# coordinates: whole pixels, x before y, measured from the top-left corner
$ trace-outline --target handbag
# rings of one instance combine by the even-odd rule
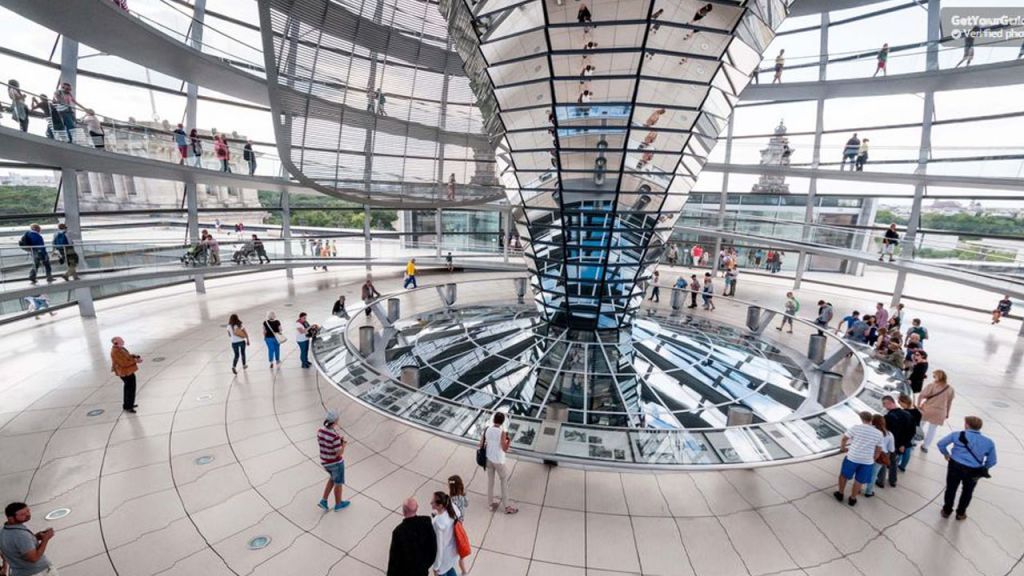
[[[969,469],[971,477],[976,478],[991,478],[988,468],[984,466],[974,467],[968,467],[964,467]],[[969,452],[975,459],[979,463],[984,462],[972,450],[967,440],[965,431],[961,431],[958,438],[962,442]]]
[[[481,444],[476,451],[476,464],[482,468],[486,469],[487,458],[486,447],[486,437],[485,435]]]
[[[875,460],[875,463],[880,465],[887,468],[890,464],[890,457],[888,453],[883,450]]]
[[[467,558],[471,553],[471,547],[469,539],[461,520],[455,522],[453,529],[453,533],[457,552],[460,558]]]
[[[264,321],[264,326],[267,331],[271,333],[279,344],[283,344],[283,343],[287,342],[288,338],[282,334],[274,331],[271,327],[267,321]]]

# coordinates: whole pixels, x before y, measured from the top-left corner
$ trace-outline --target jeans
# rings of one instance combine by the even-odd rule
[[[948,512],[952,512],[957,491],[961,484],[963,488],[960,497],[959,504],[956,508],[957,514],[965,514],[970,503],[977,483],[977,478],[971,476],[971,468],[965,466],[953,460],[949,460],[948,464],[943,509]]]
[[[900,455],[898,463],[898,468],[903,471],[905,471],[908,465],[911,458],[912,453],[912,449],[908,448],[905,449],[904,453]]]
[[[309,343],[310,341],[306,340],[297,342],[300,350],[300,358],[301,364],[303,368],[307,368],[311,366],[311,365],[308,359]]]
[[[245,351],[246,347],[246,342],[242,341],[240,342],[234,342],[231,344],[234,355],[232,364],[232,368],[235,368],[237,364],[240,356],[244,367],[247,363],[246,355]]]
[[[656,286],[655,285],[652,289],[651,301],[660,302],[660,287]]]
[[[231,171],[229,165],[229,160],[225,159],[221,159],[221,171],[227,173],[231,173]]]
[[[47,280],[52,282],[52,270],[49,258],[45,248],[33,248],[32,251],[33,267],[29,274],[29,281],[35,284],[37,276],[37,270],[41,264],[43,266],[45,271]]]
[[[123,409],[128,410],[133,408],[135,404],[136,390],[136,377],[134,373],[127,376],[121,377],[124,385],[123,388]]]
[[[897,483],[897,478],[898,462],[901,455],[897,452],[889,453],[889,466],[880,468],[876,483],[876,485],[881,486],[885,484],[888,475],[889,486],[895,487]]]
[[[256,169],[256,163],[255,159],[252,159],[248,161],[249,174],[250,176],[254,175],[254,173]]]
[[[873,466],[874,466],[872,474],[871,481],[864,485],[863,492],[864,495],[867,496],[873,495],[879,473],[882,467],[882,465],[876,462]]]
[[[275,337],[268,337],[264,339],[267,347],[268,357],[269,362],[272,363],[276,362],[280,364],[280,344]]]
[[[73,132],[76,126],[74,109],[60,113],[61,119],[68,138],[68,143],[73,142]]]
[[[404,286],[403,287],[407,289],[411,283],[413,288],[417,288],[416,278],[415,275],[410,275],[412,276],[407,276],[407,277],[404,282]]]
[[[509,506],[507,494],[508,492],[508,472],[506,463],[496,463],[488,460],[486,466],[488,480],[487,501],[489,506],[493,502],[495,474],[497,474],[500,480],[500,488],[501,508],[503,509]]]

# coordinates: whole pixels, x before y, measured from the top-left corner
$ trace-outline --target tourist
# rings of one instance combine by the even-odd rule
[[[280,349],[281,343],[285,342],[288,338],[283,334],[280,321],[276,319],[276,315],[272,310],[266,314],[263,324],[263,330],[264,340],[267,347],[270,368],[273,369],[276,363],[280,368]]]
[[[382,89],[376,91],[377,109],[377,113],[379,116],[386,117],[387,115],[384,107],[387,100],[385,95]]]
[[[46,274],[46,281],[51,284],[54,280],[52,274],[52,270],[46,247],[44,238],[41,234],[41,226],[37,224],[33,223],[25,233],[20,238],[18,244],[23,250],[29,253],[32,259],[32,268],[29,273],[29,280],[32,285],[37,284],[37,278],[38,268],[42,266]]]
[[[124,340],[120,337],[115,337],[111,339],[112,347],[110,352],[111,362],[111,370],[123,381],[123,394],[122,409],[126,412],[135,413],[137,406],[135,402],[137,382],[136,373],[142,360],[141,356],[132,354],[126,349]]]
[[[270,263],[270,259],[266,252],[264,244],[258,237],[255,233],[252,236],[252,242],[253,248],[256,253],[258,257],[260,264],[264,264],[264,259],[266,263]]]
[[[57,91],[55,91],[52,101],[52,105],[57,114],[59,114],[64,129],[67,135],[69,143],[73,143],[73,132],[76,126],[75,115],[75,110],[77,103],[73,95],[71,84],[63,81]]]
[[[651,283],[652,289],[651,296],[650,300],[656,302],[660,302],[660,286],[659,288],[660,275],[659,271],[655,270],[652,275]]]
[[[232,370],[233,374],[238,374],[236,369],[239,358],[241,358],[243,369],[247,369],[246,348],[250,343],[249,336],[237,314],[231,314],[228,324],[227,329],[233,353]]]
[[[882,250],[878,260],[883,261],[884,256],[888,256],[890,262],[892,262],[894,253],[899,243],[899,235],[897,231],[896,224],[893,222],[885,232],[882,241]]]
[[[856,171],[863,171],[863,166],[867,163],[869,155],[869,138],[864,138],[861,142],[858,151],[855,166]]]
[[[875,484],[878,488],[884,487],[887,476],[889,487],[896,487],[897,481],[898,460],[904,451],[910,449],[912,440],[916,429],[913,425],[912,418],[910,414],[898,406],[897,401],[893,396],[885,396],[882,400],[882,406],[885,411],[885,418],[886,428],[894,435],[896,451],[890,454],[890,462],[888,467],[881,469]]]
[[[386,576],[426,576],[437,557],[437,540],[430,517],[417,515],[418,504],[414,498],[408,498],[403,502],[402,509],[403,520],[392,532]]]
[[[458,576],[455,568],[459,560],[454,530],[458,513],[453,505],[449,496],[443,492],[438,491],[433,493],[431,504],[433,515],[432,523],[436,537],[437,547],[435,559],[431,567],[433,572],[437,576]]]
[[[56,131],[64,130],[64,127],[61,115],[57,111],[56,107],[52,105],[46,94],[39,96],[38,101],[33,95],[30,111],[38,109],[47,120],[47,128],[45,133],[47,138],[54,139]]]
[[[215,237],[206,230],[202,230],[201,241],[208,254],[208,264],[213,266],[220,265],[221,261],[219,255],[219,244]]]
[[[666,111],[664,107],[653,110],[644,123],[644,127],[648,128],[652,127],[657,124],[661,117]]]
[[[376,298],[381,297],[381,293],[379,293],[373,284],[371,276],[367,275],[366,280],[361,288],[361,298],[366,306],[365,311],[365,315],[368,319],[371,314],[370,302]]]
[[[946,373],[942,370],[935,370],[932,374],[932,381],[921,392],[918,396],[917,405],[921,412],[925,430],[924,441],[920,448],[922,452],[927,453],[939,427],[944,425],[946,421],[950,416],[951,408],[955,395],[955,391],[952,386],[948,384]]]
[[[484,448],[486,455],[486,466],[488,480],[487,499],[490,510],[495,512],[499,507],[499,503],[494,500],[494,490],[495,474],[500,480],[500,508],[507,514],[514,514],[519,510],[510,503],[508,496],[508,468],[506,462],[506,454],[510,447],[511,440],[503,427],[506,419],[506,413],[496,412],[493,417],[492,424],[487,427],[481,439],[479,447]]]
[[[417,288],[415,258],[411,258],[408,262],[406,267],[404,283],[403,284],[403,288],[408,289],[411,284],[414,289]]]
[[[883,442],[884,436],[877,428],[871,425],[872,413],[865,411],[859,413],[861,423],[853,426],[841,436],[840,452],[847,453],[842,463],[838,481],[838,489],[833,494],[837,501],[842,502],[844,497],[847,482],[852,479],[854,483],[847,501],[850,506],[856,505],[858,496],[863,485],[871,481],[874,470],[874,465],[882,453]]]
[[[907,377],[914,395],[922,393],[923,383],[927,375],[929,366],[928,359],[928,353],[923,350],[916,350],[911,357],[910,373]]]
[[[659,19],[663,13],[664,9],[659,9],[653,13],[650,18],[651,22],[650,27],[650,31],[651,35],[655,35],[660,28],[661,24],[659,21]],[[1024,50],[1024,48],[1021,49]]]
[[[898,303],[889,310],[888,314],[889,322],[891,326],[898,329],[902,326],[905,305],[901,303]]]
[[[779,53],[775,59],[774,68],[774,76],[772,84],[781,83],[781,78],[784,66],[784,54],[785,50],[783,48]]]
[[[189,140],[182,123],[178,123],[174,131],[173,131],[175,143],[177,147],[180,157],[179,162],[180,166],[184,164],[189,156]]]
[[[66,270],[62,277],[66,281],[78,279],[77,268],[79,261],[79,257],[70,238],[68,237],[66,224],[60,223],[52,241],[53,248],[58,258],[59,263],[66,266]]]
[[[897,466],[900,472],[905,472],[912,455],[913,441],[916,437],[917,432],[920,428],[923,416],[921,411],[914,405],[911,397],[905,394],[900,394],[898,400],[899,407],[910,415],[911,424],[911,428],[914,432],[910,442],[898,459]]]
[[[713,300],[714,291],[713,286],[713,281],[710,273],[706,273],[703,282],[702,295],[703,305],[703,309],[711,311],[715,310],[715,306]]]
[[[579,8],[577,14],[578,23],[584,24],[590,24],[591,22],[592,16],[590,11],[585,3],[582,3]]]
[[[347,440],[340,435],[338,428],[338,415],[333,411],[327,410],[323,423],[316,435],[321,463],[328,475],[322,497],[317,506],[324,510],[329,510],[328,499],[333,491],[335,504],[332,510],[339,511],[349,506],[351,502],[342,499],[345,480],[345,468],[344,453],[347,446]]]
[[[698,244],[696,244],[691,248],[690,252],[692,260],[692,265],[695,267],[700,266],[704,252],[702,247]]]
[[[221,172],[230,173],[232,172],[230,165],[230,151],[226,137],[223,134],[214,136],[215,153],[216,157],[221,163]]]
[[[964,48],[963,55],[960,61],[956,64],[954,68],[958,68],[961,64],[965,64],[965,67],[969,67],[973,60],[975,51],[974,47],[976,38],[981,32],[980,26],[974,25],[964,36]]]
[[[448,273],[454,272],[453,257],[450,251],[446,255],[445,260],[446,268]]]
[[[829,325],[834,315],[832,304],[823,300],[819,300],[817,306],[818,304],[817,316],[814,323],[819,327],[819,334],[822,334],[829,329]]]
[[[762,248],[758,248],[757,250],[753,252],[754,262],[754,267],[759,269],[764,259],[765,253]]]
[[[855,310],[852,313],[842,318],[835,331],[837,335],[841,333],[848,334],[855,324],[860,321],[860,315],[859,311]]]
[[[448,494],[455,509],[458,515],[457,521],[464,524],[465,514],[469,506],[463,481],[459,475],[453,475],[448,478]],[[459,571],[462,576],[468,575],[469,571],[465,565],[465,557],[460,554],[459,563]]]
[[[4,560],[0,566],[0,574],[15,576],[48,575],[57,576],[57,570],[45,555],[49,541],[54,537],[53,527],[34,533],[25,525],[31,518],[31,509],[24,502],[12,502],[5,507],[6,520],[0,535],[0,559]]]
[[[1004,298],[998,302],[996,309],[992,313],[992,324],[998,324],[1001,319],[1009,316],[1012,306],[1012,302],[1009,295],[1004,295]]]
[[[455,200],[456,192],[456,178],[455,173],[451,173],[446,185],[447,193],[447,200],[451,201]]]
[[[373,114],[376,114],[375,105],[377,97],[375,89],[372,88],[367,91],[367,111]]]
[[[26,102],[26,96],[20,89],[20,85],[17,80],[11,79],[8,83],[8,94],[11,101],[11,110],[12,118],[17,122],[22,132],[27,132],[29,123],[29,111]]]
[[[786,293],[786,301],[784,305],[784,315],[779,326],[775,327],[781,332],[786,325],[790,326],[787,333],[793,334],[793,318],[798,312],[800,308],[800,303],[791,290]]]
[[[692,274],[689,286],[691,302],[688,307],[692,309],[697,308],[697,299],[698,295],[701,291],[702,285],[696,274]]]
[[[877,302],[875,311],[874,316],[876,323],[880,328],[887,326],[889,314],[885,309],[883,302]]]
[[[251,138],[247,138],[246,143],[243,148],[243,160],[247,163],[249,176],[253,176],[257,167],[256,158],[256,154],[253,149]]]
[[[863,493],[865,497],[873,497],[874,493],[875,483],[881,470],[888,467],[890,462],[890,454],[895,453],[895,443],[894,436],[886,429],[884,417],[878,413],[871,416],[871,424],[883,434],[883,440],[881,449],[881,453],[877,456],[872,469],[872,473],[870,481],[865,483],[863,487]]]
[[[82,119],[82,123],[85,125],[90,137],[90,141],[94,148],[101,150],[105,150],[105,135],[102,125],[96,116],[93,110],[88,109]]]
[[[989,470],[997,464],[996,449],[993,441],[980,433],[983,423],[982,419],[976,416],[966,416],[965,421],[965,430],[955,431],[940,439],[937,444],[939,450],[948,462],[944,503],[941,513],[943,518],[948,518],[952,512],[957,491],[961,484],[963,489],[956,510],[956,520],[964,520],[978,479],[990,477]]]
[[[865,316],[862,318],[855,319],[850,327],[846,332],[845,337],[856,342],[867,344],[869,335],[871,328],[869,322],[871,318],[870,316]]]
[[[917,336],[921,347],[923,347],[924,340],[928,339],[928,332],[926,328],[922,326],[922,321],[918,318],[914,318],[912,321],[912,326],[908,331],[908,340],[915,335]]]
[[[843,151],[842,161],[840,166],[840,170],[843,171],[848,160],[850,164],[851,170],[854,168],[858,151],[860,146],[860,140],[855,132],[848,140],[845,145]]]
[[[307,369],[311,367],[308,357],[310,341],[315,336],[318,326],[314,324],[310,324],[307,319],[307,314],[301,311],[296,322],[296,341],[300,350],[300,360],[302,368]]]
[[[193,166],[197,168],[202,168],[202,156],[203,150],[202,143],[197,130],[193,128],[190,132],[189,137],[191,156],[193,160]]]
[[[876,77],[879,72],[883,72],[883,76],[887,76],[886,66],[889,55],[890,48],[888,43],[884,43],[878,54],[876,59],[877,61],[876,69],[872,77]]]
[[[730,267],[725,270],[725,284],[726,284],[724,296],[734,297],[738,278],[738,269],[733,261]]]

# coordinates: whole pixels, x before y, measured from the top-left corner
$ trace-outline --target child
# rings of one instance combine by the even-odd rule
[[[872,416],[871,424],[883,434],[882,452],[876,460],[873,468],[871,480],[864,485],[864,497],[873,497],[875,486],[882,487],[884,484],[877,484],[878,477],[881,470],[888,465],[888,459],[895,457],[895,442],[894,435],[886,429],[884,417],[878,413]]]
[[[851,314],[844,317],[837,326],[835,334],[845,333],[849,331],[860,318],[860,314],[859,311],[854,310]]]
[[[468,501],[465,491],[464,484],[460,476],[454,475],[448,478],[448,490],[451,501],[455,506],[458,514],[457,521],[463,522],[466,509],[468,508]],[[467,576],[469,572],[465,565],[465,557],[459,557],[459,569],[462,576]]]

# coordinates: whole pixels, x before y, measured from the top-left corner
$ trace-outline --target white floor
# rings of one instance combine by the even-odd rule
[[[471,571],[478,576],[654,574],[676,575],[793,574],[1024,575],[1020,562],[1024,549],[1024,390],[1018,385],[1024,348],[1015,323],[992,328],[986,318],[934,306],[912,307],[931,330],[932,367],[946,369],[956,390],[955,424],[967,413],[981,415],[999,448],[999,465],[978,488],[967,521],[942,520],[938,514],[945,468],[939,453],[916,454],[898,488],[886,488],[852,509],[831,499],[838,459],[746,471],[683,473],[626,473],[515,463],[511,488],[521,510],[515,517],[486,513],[484,478],[473,465],[473,450],[410,428],[354,404],[311,371],[299,370],[295,344],[285,344],[285,369],[268,371],[262,341],[253,342],[248,370],[233,378],[224,322],[235,311],[253,328],[270,308],[288,321],[301,310],[323,317],[339,292],[358,302],[358,271],[345,269],[327,274],[301,270],[290,284],[280,272],[207,282],[208,294],[197,297],[187,285],[99,302],[99,319],[83,321],[72,311],[6,326],[0,361],[0,501],[25,500],[33,507],[32,529],[56,528],[48,554],[64,575],[232,574],[373,575],[384,572],[390,536],[402,498],[415,494],[423,505],[449,474],[462,474],[471,491],[466,527],[477,549]],[[346,495],[354,504],[340,513],[323,513],[316,505],[326,475],[317,463],[314,436],[325,405],[339,410],[349,440]],[[121,383],[109,371],[108,346],[112,335],[124,336],[131,351],[143,355],[137,415],[120,413]],[[746,276],[739,295],[778,306],[785,284]],[[855,306],[863,310],[878,299],[832,289],[827,295],[840,312]],[[383,291],[397,289],[398,275],[375,270],[375,280]],[[248,540],[261,535],[273,538],[265,549],[249,551]],[[800,295],[807,315],[820,294],[806,289]],[[47,523],[45,513],[65,506],[72,510],[65,518]],[[427,275],[424,285],[444,277]]]

